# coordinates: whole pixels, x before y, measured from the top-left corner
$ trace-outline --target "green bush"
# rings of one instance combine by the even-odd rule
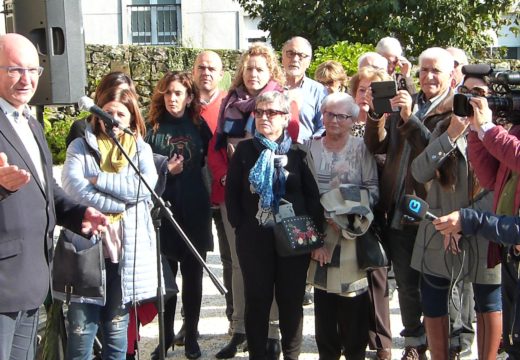
[[[346,41],[342,41],[330,46],[324,47],[319,47],[314,51],[312,64],[311,62],[308,72],[309,76],[314,77],[314,72],[320,63],[330,60],[334,60],[340,62],[343,66],[348,76],[351,76],[357,73],[357,61],[360,55],[369,51],[374,51],[374,46],[360,43],[350,43]]]
[[[77,119],[87,115],[87,113],[71,113],[63,110],[63,108],[45,107],[44,112],[44,132],[51,152],[53,157],[53,161],[54,165],[59,165],[64,163],[66,155],[66,138],[69,132],[69,130],[73,122]]]

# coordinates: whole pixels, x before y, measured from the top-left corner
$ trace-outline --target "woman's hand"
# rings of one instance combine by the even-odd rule
[[[174,154],[170,159],[167,164],[170,174],[175,175],[180,174],[183,170],[183,161],[184,159],[182,155],[180,155]]]
[[[480,131],[483,124],[488,123],[492,121],[492,112],[488,105],[487,99],[484,97],[472,97],[469,101],[472,107],[474,112],[473,116],[469,118],[471,125],[478,131]]]
[[[92,185],[96,185],[97,183],[97,178],[98,180],[97,176],[93,177],[88,178],[88,180]]]
[[[324,246],[320,247],[321,248],[316,249],[311,252],[311,258],[314,260],[319,262],[321,267],[325,264],[330,263],[330,256],[327,250]]]
[[[454,115],[452,115],[450,122],[450,124],[447,130],[447,133],[451,141],[454,142],[462,135],[463,135],[469,124],[469,120],[465,117],[461,117]]]

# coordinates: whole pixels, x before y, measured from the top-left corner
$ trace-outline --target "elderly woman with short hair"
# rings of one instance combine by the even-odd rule
[[[245,312],[245,327],[250,359],[265,359],[269,322],[269,313],[274,295],[279,307],[279,323],[282,336],[281,342],[284,359],[298,359],[302,340],[303,310],[302,305],[306,282],[306,275],[310,258],[309,254],[281,258],[276,252],[273,228],[273,220],[281,198],[291,202],[296,215],[310,215],[320,230],[323,224],[323,210],[320,204],[318,188],[315,179],[311,159],[306,150],[300,145],[293,143],[287,131],[290,107],[287,95],[273,90],[257,96],[254,113],[256,131],[253,138],[245,140],[239,143],[229,165],[226,184],[226,203],[229,221],[236,231],[236,249],[244,281],[246,307]]]
[[[367,272],[358,268],[356,256],[356,238],[347,233],[331,218],[327,217],[325,244],[322,248],[313,251],[308,277],[308,282],[314,285],[315,321],[315,335],[320,359],[339,359],[343,349],[345,357],[350,360],[365,360],[365,351],[368,341],[369,307]],[[367,190],[359,189],[359,193],[365,192],[369,201],[360,203],[358,207],[364,206],[369,211],[378,199],[378,182],[376,162],[365,146],[362,138],[351,136],[350,132],[353,122],[353,116],[359,109],[351,95],[343,93],[335,93],[327,96],[322,103],[321,111],[323,115],[326,136],[310,141],[309,146],[314,162],[322,203],[326,204],[325,198],[342,185],[359,185]],[[332,254],[338,254],[332,262]]]

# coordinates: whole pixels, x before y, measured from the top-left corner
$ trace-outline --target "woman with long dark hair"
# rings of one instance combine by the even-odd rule
[[[200,116],[200,104],[198,91],[189,73],[183,72],[169,72],[157,83],[150,106],[149,119],[150,130],[146,139],[154,152],[168,157],[168,176],[165,190],[162,196],[164,200],[169,201],[174,217],[200,254],[205,260],[206,252],[213,249],[211,226],[209,194],[204,183],[202,172],[211,134],[209,127]],[[161,251],[166,257],[175,278],[180,264],[183,281],[182,286],[182,301],[185,317],[185,356],[190,359],[197,359],[202,355],[197,340],[198,325],[202,296],[202,276],[203,269],[175,229],[167,220],[161,223]],[[173,328],[177,296],[173,296],[166,303],[164,318],[165,322],[165,348],[173,348],[174,332]],[[159,357],[158,346],[152,354],[152,360]]]

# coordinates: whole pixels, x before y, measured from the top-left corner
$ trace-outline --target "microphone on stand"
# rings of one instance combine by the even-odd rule
[[[92,99],[87,96],[83,96],[78,100],[78,105],[81,110],[87,111],[93,114],[99,118],[103,121],[107,130],[111,130],[112,128],[116,127],[128,134],[133,135],[135,134],[128,128],[121,125],[119,121],[96,105]]]
[[[405,215],[412,217],[415,219],[422,220],[424,219],[429,220],[434,220],[438,217],[429,212],[429,206],[427,202],[416,196],[410,195],[405,195],[404,200],[402,205],[402,209]]]

